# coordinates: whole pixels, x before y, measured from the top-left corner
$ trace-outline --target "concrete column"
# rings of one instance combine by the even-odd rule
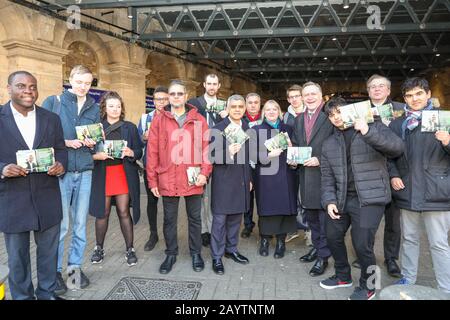
[[[3,47],[7,52],[6,56],[8,61],[7,68],[9,74],[15,71],[22,70],[30,72],[37,78],[38,82],[39,98],[37,102],[39,105],[47,96],[60,93],[62,91],[63,79],[63,63],[62,58],[69,53],[69,51],[49,45],[44,46],[34,41],[25,41],[14,39],[8,39],[1,43]]]
[[[146,77],[151,71],[138,65],[131,65],[119,63],[108,64],[111,80],[110,89],[119,93],[124,101],[126,113],[126,119],[134,123],[137,123],[140,117],[145,111],[145,103],[146,89],[145,85]]]

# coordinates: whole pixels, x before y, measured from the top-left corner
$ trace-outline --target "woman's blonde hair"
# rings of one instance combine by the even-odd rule
[[[283,117],[280,105],[274,100],[268,100],[264,105],[261,112],[261,118],[263,122],[265,119],[265,112],[266,108],[270,105],[274,105],[278,110],[279,114],[279,118],[281,121]]]

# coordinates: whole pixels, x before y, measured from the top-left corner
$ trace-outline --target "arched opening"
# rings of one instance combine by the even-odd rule
[[[96,87],[99,79],[99,70],[98,60],[95,51],[87,44],[80,41],[76,41],[71,43],[67,49],[71,52],[63,58],[63,79],[66,84],[69,80],[70,72],[75,65],[81,64],[87,66],[92,72],[95,80],[94,81],[93,86]]]

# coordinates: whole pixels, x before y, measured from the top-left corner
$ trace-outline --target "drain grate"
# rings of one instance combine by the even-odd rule
[[[104,300],[196,300],[201,287],[201,282],[185,281],[176,281],[159,279],[155,279],[135,277],[123,277],[106,296]]]

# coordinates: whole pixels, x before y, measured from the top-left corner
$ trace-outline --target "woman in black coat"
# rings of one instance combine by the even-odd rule
[[[259,254],[266,257],[269,253],[269,241],[274,233],[277,239],[276,248],[274,255],[276,259],[283,257],[285,252],[285,244],[286,234],[292,232],[296,232],[297,228],[296,218],[297,212],[297,196],[296,171],[287,164],[287,150],[277,149],[269,152],[264,145],[265,141],[272,138],[279,133],[285,133],[290,137],[292,133],[292,127],[283,123],[281,109],[278,103],[274,100],[270,100],[265,103],[262,112],[262,124],[254,127],[256,133],[258,144],[258,160],[256,165],[255,186],[257,209],[259,217],[258,223],[261,237]]]
[[[105,142],[97,145],[97,153],[93,156],[94,162],[90,201],[90,214],[95,217],[96,246],[90,261],[95,264],[103,262],[104,254],[103,244],[108,227],[110,211],[114,199],[121,229],[126,245],[126,260],[128,265],[133,266],[138,262],[133,245],[133,223],[137,223],[140,217],[140,184],[136,159],[141,159],[143,146],[136,127],[132,122],[124,121],[125,111],[122,99],[116,92],[108,92],[102,97],[100,108],[102,123],[105,134]],[[118,141],[126,141],[126,145],[114,155],[108,152],[112,151],[111,140]],[[130,213],[130,204],[133,208],[133,219]]]
[[[224,267],[221,260],[222,256],[232,259],[236,262],[244,264],[249,263],[248,259],[240,254],[237,249],[239,237],[239,230],[243,213],[248,211],[250,206],[250,191],[252,187],[251,176],[251,168],[249,162],[249,140],[243,143],[229,143],[222,134],[227,127],[231,125],[244,131],[248,130],[248,122],[241,120],[245,112],[245,101],[243,97],[238,95],[233,95],[228,99],[227,110],[230,115],[212,129],[213,134],[210,144],[213,168],[211,186],[211,209],[213,217],[211,235],[212,270],[218,274],[224,274]]]

